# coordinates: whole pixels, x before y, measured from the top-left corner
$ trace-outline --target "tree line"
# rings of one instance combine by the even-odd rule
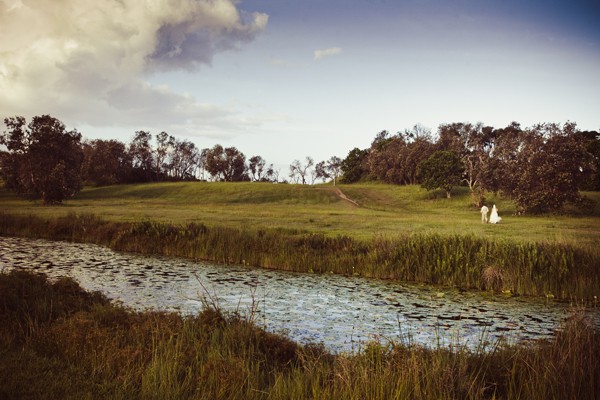
[[[352,149],[341,164],[343,183],[350,183],[368,180],[375,180],[395,184],[420,184],[428,189],[444,189],[449,197],[452,187],[459,185],[469,186],[474,205],[481,206],[484,201],[484,192],[502,193],[514,200],[519,212],[541,213],[559,210],[567,203],[585,205],[579,190],[600,190],[600,134],[596,131],[579,131],[575,123],[568,122],[564,124],[544,123],[525,129],[514,122],[503,128],[496,128],[479,123],[453,123],[440,125],[435,136],[429,130],[417,124],[411,129],[392,135],[387,131],[382,131],[376,135],[368,149]]]
[[[0,145],[4,146],[5,150],[0,149],[0,176],[5,186],[26,197],[42,199],[45,204],[59,203],[79,191],[83,185],[106,185],[166,181],[204,180],[225,181],[277,181],[279,173],[259,155],[253,156],[247,160],[245,155],[235,147],[224,147],[218,144],[211,148],[200,149],[191,141],[178,139],[163,131],[155,136],[146,131],[137,131],[129,144],[116,140],[100,140],[82,141],[82,135],[75,130],[69,131],[61,121],[49,115],[35,116],[29,123],[21,116],[5,118],[6,129],[0,137]]]
[[[496,128],[479,123],[453,123],[440,125],[435,135],[429,129],[417,124],[412,128],[391,135],[387,129],[376,134],[369,148],[351,150],[344,159],[335,156],[317,163],[309,155],[304,161],[294,160],[289,167],[289,183],[312,184],[318,180],[348,183],[364,181],[380,181],[398,185],[419,184],[428,189],[443,189],[450,198],[453,186],[462,185],[469,186],[474,205],[481,206],[486,192],[503,193],[514,200],[520,212],[541,213],[560,209],[565,203],[584,204],[579,190],[600,190],[600,134],[595,131],[579,131],[574,123],[557,124],[545,123],[524,129],[514,122],[504,128]],[[165,132],[154,135],[146,131],[137,131],[129,144],[116,140],[99,140],[83,141],[80,133],[75,130],[68,131],[61,121],[49,115],[35,116],[28,124],[24,117],[17,116],[4,119],[7,129],[0,137],[0,173],[5,186],[24,196],[41,199],[47,204],[60,202],[80,190],[83,185],[105,185],[146,182],[193,180],[287,182],[263,157],[256,155],[248,158],[236,148],[218,145],[200,150],[193,142],[178,139]]]
[[[87,141],[82,144],[83,158],[81,173],[84,181],[91,185],[107,185],[123,183],[135,183],[165,181],[206,180],[221,181],[272,181],[277,175],[271,164],[267,165],[264,158],[257,155],[246,160],[246,156],[235,147],[224,147],[218,144],[211,148],[199,149],[193,142],[186,140],[179,140],[165,132],[158,133],[155,138],[148,131],[137,131],[129,145],[116,140],[99,140]]]

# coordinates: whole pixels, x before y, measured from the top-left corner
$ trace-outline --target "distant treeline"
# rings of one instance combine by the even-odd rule
[[[366,149],[354,148],[341,163],[342,181],[347,184],[371,179],[394,184],[421,184],[429,189],[438,188],[447,189],[453,185],[463,184],[469,187],[476,205],[483,204],[485,192],[500,192],[513,199],[521,212],[544,212],[558,210],[567,202],[584,204],[578,190],[600,190],[600,134],[596,131],[579,131],[574,123],[557,124],[545,123],[524,129],[516,122],[504,128],[496,128],[482,124],[456,123],[439,125],[436,136],[418,124],[409,130],[392,135],[386,130],[376,135],[370,147]]]
[[[296,159],[290,164],[288,177],[292,183],[313,183],[319,179],[350,183],[373,180],[394,184],[420,184],[429,189],[444,189],[449,197],[453,186],[466,185],[470,188],[475,206],[484,203],[484,192],[500,192],[513,199],[521,212],[546,212],[560,209],[567,202],[583,204],[579,190],[600,190],[600,134],[596,131],[579,131],[574,123],[557,124],[545,123],[524,129],[516,122],[504,128],[497,128],[478,123],[455,123],[439,125],[436,134],[420,125],[396,134],[382,131],[376,135],[369,148],[351,150],[344,159],[335,156],[317,163],[309,156],[303,164]],[[43,199],[45,203],[59,202],[77,192],[84,184],[93,185],[190,180],[288,182],[262,156],[256,155],[248,158],[235,147],[224,147],[218,144],[211,148],[201,149],[188,140],[180,140],[163,131],[155,136],[146,131],[137,131],[130,143],[113,140],[82,141],[80,132],[66,130],[64,124],[54,117],[44,115],[33,118],[28,125],[23,117],[11,117],[4,120],[7,129],[0,138],[0,174],[5,186],[27,196]]]

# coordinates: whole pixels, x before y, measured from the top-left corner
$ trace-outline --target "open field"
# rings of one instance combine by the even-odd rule
[[[508,239],[516,241],[557,242],[596,247],[600,242],[600,193],[586,193],[587,198],[597,201],[591,215],[575,214],[555,216],[514,216],[514,203],[501,197],[490,196],[488,204],[497,204],[503,220],[501,225],[481,225],[479,211],[471,205],[468,189],[457,188],[453,198],[447,201],[441,193],[428,192],[417,186],[400,186],[377,184],[339,185],[340,189],[350,198],[358,202],[359,207],[337,196],[334,186],[312,186],[259,183],[220,183],[192,182],[187,183],[163,183],[86,188],[74,198],[59,206],[42,206],[37,202],[25,201],[4,190],[0,190],[0,206],[3,211],[12,214],[32,214],[44,217],[54,217],[72,214],[94,214],[112,221],[140,221],[145,220],[179,224],[198,222],[210,227],[239,227],[257,229],[324,233],[329,236],[345,235],[358,239],[372,239],[376,234],[388,237],[419,233],[434,233],[443,235],[470,234],[487,239]]]

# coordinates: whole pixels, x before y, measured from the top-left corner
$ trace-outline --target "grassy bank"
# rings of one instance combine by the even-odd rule
[[[331,187],[260,184],[177,183],[167,184],[135,185],[88,189],[62,207],[46,207],[24,202],[5,192],[0,201],[7,206],[0,216],[0,234],[97,243],[118,250],[160,254],[304,272],[352,274],[368,277],[438,284],[468,289],[504,291],[524,295],[550,295],[561,298],[591,299],[600,295],[600,255],[598,233],[599,218],[594,212],[590,216],[514,217],[509,215],[510,203],[506,203],[505,221],[499,226],[480,224],[479,213],[470,206],[468,193],[459,191],[452,200],[436,199],[419,188],[384,185],[346,186],[344,191],[359,201],[360,207],[339,198]]]
[[[497,346],[490,352],[436,349],[430,350],[411,344],[368,345],[359,355],[331,355],[318,346],[300,346],[280,336],[263,331],[247,319],[208,308],[195,317],[153,312],[132,312],[111,304],[101,295],[84,292],[72,281],[63,279],[50,284],[43,276],[17,271],[0,274],[0,398],[129,399],[201,398],[206,399],[400,399],[596,399],[600,390],[600,370],[596,364],[600,348],[600,337],[581,317],[574,316],[553,340],[538,343],[533,346]]]

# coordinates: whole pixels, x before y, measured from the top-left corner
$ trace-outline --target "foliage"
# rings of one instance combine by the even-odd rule
[[[17,192],[30,197],[42,199],[45,204],[60,203],[64,199],[72,196],[81,189],[81,179],[80,170],[83,159],[83,155],[80,142],[82,136],[76,131],[67,131],[65,125],[59,120],[48,115],[35,116],[27,126],[24,117],[13,117],[3,120],[9,131],[0,136],[0,143],[6,146],[8,151],[3,154],[1,172],[6,185]]]
[[[191,180],[195,179],[195,172],[199,163],[200,155],[199,151],[193,142],[186,140],[182,141],[175,139],[172,144],[172,149],[169,160],[165,167],[168,171],[168,176],[175,180]]]
[[[248,169],[250,173],[250,177],[252,181],[259,182],[266,182],[271,181],[274,177],[275,173],[273,168],[273,164],[266,165],[266,160],[260,156],[258,155],[251,157],[248,161]]]
[[[205,169],[217,180],[225,181],[229,182],[250,180],[247,174],[246,161],[244,154],[234,147],[223,148],[221,145],[217,144],[211,149],[207,150],[205,157]]]
[[[586,149],[591,156],[594,169],[592,177],[589,181],[585,182],[581,188],[583,190],[591,190],[600,191],[600,132],[596,131],[583,131],[577,133],[585,144]]]
[[[345,183],[355,182],[368,176],[387,183],[402,184],[415,184],[420,182],[417,172],[419,162],[431,156],[435,150],[435,146],[432,140],[430,130],[416,124],[413,129],[391,136],[388,131],[382,131],[377,134],[371,145],[370,149],[366,150],[354,149],[342,163]]]
[[[436,144],[439,150],[446,150],[453,151],[458,154],[463,164],[464,174],[462,181],[466,183],[470,190],[472,196],[473,204],[477,207],[481,207],[484,201],[483,194],[485,188],[482,183],[485,179],[484,172],[486,165],[490,160],[490,153],[493,147],[493,127],[484,126],[481,122],[475,125],[468,123],[441,124],[438,130],[439,137]]]
[[[459,157],[454,151],[437,151],[432,156],[425,160],[420,162],[418,166],[418,173],[422,180],[422,187],[430,190],[440,188],[445,190],[447,198],[451,198],[451,193],[452,187],[460,183],[464,171]]]
[[[591,178],[593,171],[593,156],[586,150],[585,141],[577,133],[575,124],[567,123],[562,126],[555,124],[539,124],[523,132],[514,125],[499,133],[494,151],[494,157],[498,161],[493,165],[497,171],[488,185],[501,190],[514,198],[519,212],[544,213],[559,210],[568,202],[577,203],[582,200],[578,189]]]
[[[353,148],[348,154],[346,158],[342,160],[341,165],[342,176],[340,181],[343,183],[353,183],[358,182],[367,178],[369,173],[366,161],[369,154],[369,150],[362,150],[358,148]]]
[[[83,152],[82,177],[86,182],[97,186],[110,185],[128,182],[132,171],[132,159],[124,143],[116,140],[95,140],[83,144]]]
[[[163,131],[156,136],[156,148],[154,152],[154,169],[157,179],[161,181],[161,175],[163,174],[163,170],[167,168],[167,158],[169,154],[169,150],[175,148],[175,138],[169,135]]]
[[[307,155],[305,164],[303,164],[298,160],[293,161],[289,168],[289,176],[293,183],[300,183],[304,185],[308,183],[308,176],[310,168],[314,165],[314,159]]]
[[[336,187],[337,179],[341,173],[341,165],[342,161],[338,156],[333,156],[326,161],[322,161],[317,164],[315,168],[316,172],[316,177],[317,179],[321,178],[324,181],[328,179],[333,179],[333,185]]]
[[[157,178],[155,163],[151,142],[152,138],[152,133],[145,131],[137,131],[132,141],[129,146],[129,152],[132,162],[134,182],[146,182],[155,181]]]
[[[600,175],[600,137],[596,131],[579,132],[574,123],[559,124],[540,124],[524,130],[518,123],[514,122],[504,128],[497,129],[480,123],[475,124],[459,122],[439,125],[435,142],[428,129],[418,125],[409,130],[392,135],[386,130],[378,132],[368,150],[353,149],[342,162],[343,182],[348,183],[358,182],[368,176],[379,181],[401,185],[423,183],[417,172],[418,165],[429,158],[436,151],[452,151],[458,155],[463,168],[461,180],[469,187],[473,205],[479,207],[484,203],[484,192],[503,193],[516,201],[520,212],[547,213],[561,210],[568,203],[585,208],[578,190],[594,190],[599,187],[598,182]],[[578,163],[570,162],[578,159]]]

